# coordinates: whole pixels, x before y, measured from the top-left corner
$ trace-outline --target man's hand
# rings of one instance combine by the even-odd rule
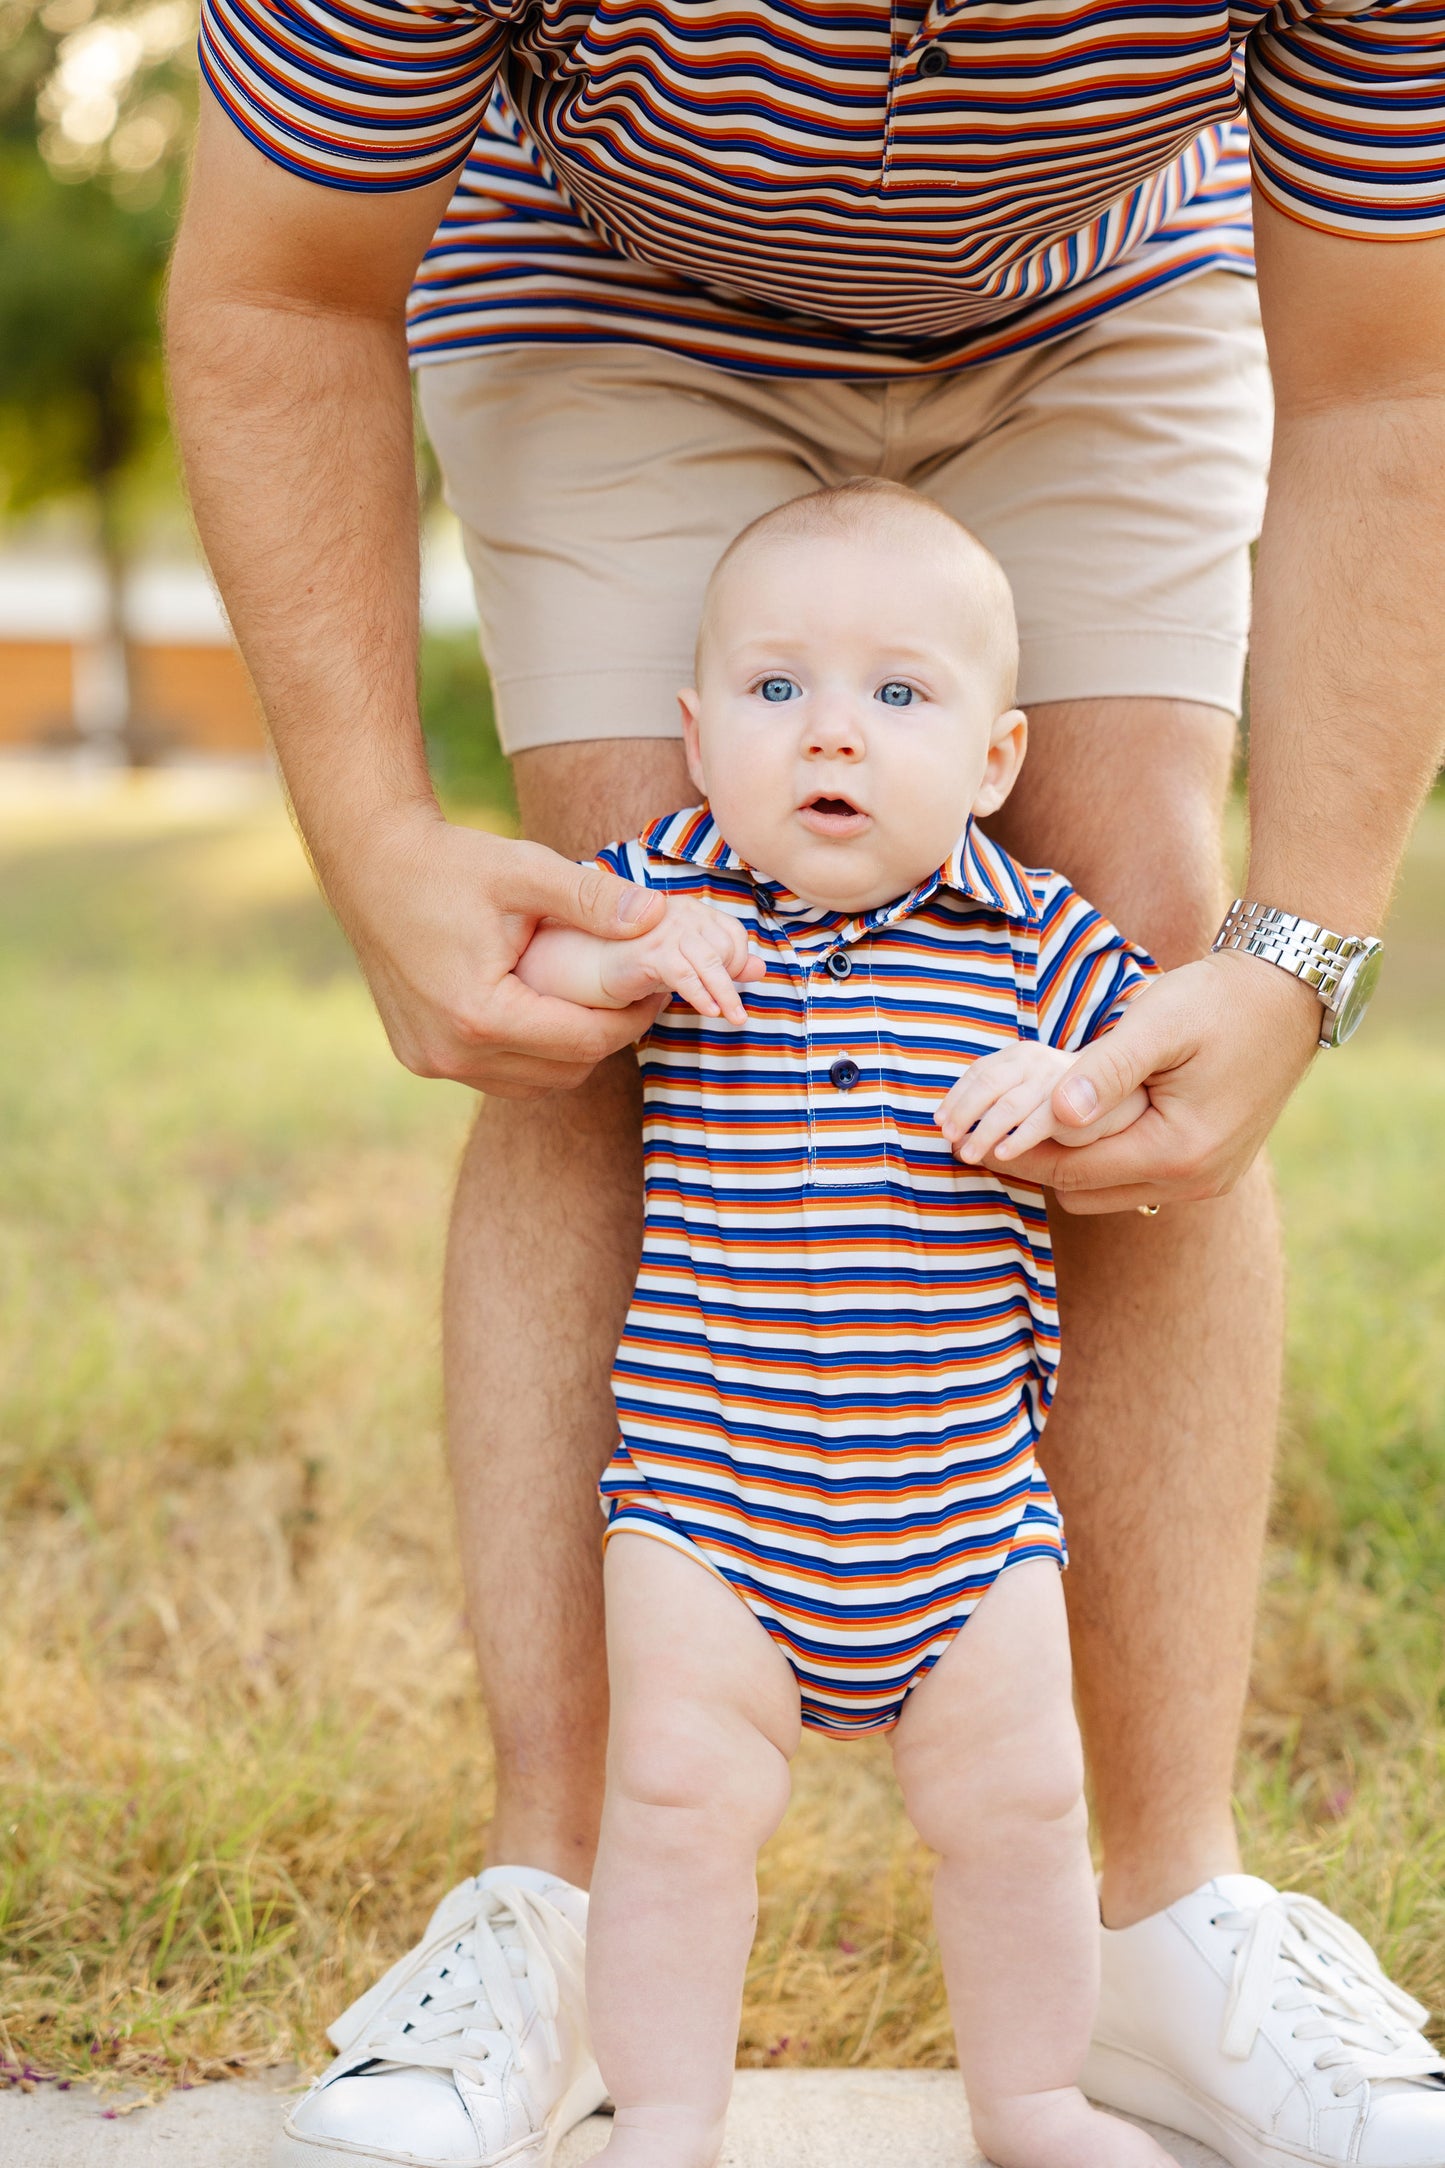
[[[624,944],[647,932],[662,916],[664,899],[596,867],[579,866],[534,843],[513,841],[446,823],[434,809],[420,808],[375,827],[354,859],[363,880],[327,878],[331,900],[355,946],[395,1054],[416,1075],[449,1078],[502,1097],[526,1097],[578,1085],[601,1059],[633,1043],[649,1026],[660,1004],[655,997],[618,1010],[589,1010],[536,993],[514,976],[515,963],[544,917]]]
[[[1101,1214],[1144,1205],[1214,1198],[1232,1188],[1253,1160],[1317,1047],[1323,1010],[1316,996],[1288,974],[1258,959],[1220,954],[1172,971],[1144,988],[1109,1034],[1079,1054],[1051,1101],[1058,1125],[1086,1130],[1116,1109],[1141,1085],[1147,1088],[1149,1109],[1123,1133],[1078,1149],[1046,1144],[1010,1162],[1010,1170],[1056,1190],[1060,1204],[1072,1214]]]
[[[1033,1041],[1022,1041],[978,1060],[949,1090],[933,1117],[960,1161],[986,1165],[1001,1173],[1014,1171],[1012,1163],[1037,1146],[1052,1141],[1076,1150],[1097,1139],[1114,1135],[1139,1120],[1149,1107],[1146,1092],[1136,1087],[1082,1126],[1072,1118],[1060,1120],[1053,1103],[1065,1079],[1076,1069],[1080,1056]]]
[[[1445,236],[1395,246],[1316,231],[1256,199],[1254,230],[1276,412],[1269,500],[1256,571],[1251,652],[1250,859],[1238,892],[1347,933],[1380,934],[1408,833],[1441,757],[1445,622],[1436,603],[1445,581],[1445,511],[1437,478],[1445,465]],[[1151,1109],[1125,1134],[1074,1152],[1046,1145],[1014,1165],[1030,1179],[1052,1186],[1070,1212],[1096,1213],[1220,1195],[1242,1176],[1311,1059],[1322,1020],[1318,999],[1286,973],[1255,958],[1218,955],[1173,971],[1144,990],[1111,1035],[1086,1052],[1054,1100],[1060,1119],[1090,1120],[1145,1081]],[[1089,1085],[1098,1104],[1070,1104]]]

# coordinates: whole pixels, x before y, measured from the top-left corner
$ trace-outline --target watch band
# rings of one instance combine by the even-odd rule
[[[1319,1037],[1320,1048],[1340,1047],[1354,1034],[1367,1008],[1379,974],[1383,944],[1375,937],[1341,935],[1275,907],[1244,899],[1235,899],[1213,943],[1213,951],[1229,950],[1258,957],[1290,973],[1314,992],[1324,1008],[1324,1021]]]
[[[1231,950],[1256,956],[1279,966],[1313,989],[1326,1007],[1332,1007],[1347,969],[1364,952],[1375,945],[1368,937],[1341,935],[1275,907],[1237,897],[1231,905],[1212,945],[1214,951]]]

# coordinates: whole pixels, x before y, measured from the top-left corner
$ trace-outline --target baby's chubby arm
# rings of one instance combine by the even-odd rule
[[[1132,1125],[1150,1106],[1144,1088],[1135,1088],[1110,1112],[1085,1129],[1056,1126],[1051,1107],[1052,1093],[1079,1058],[1078,1052],[1066,1052],[1035,1041],[1023,1041],[980,1059],[950,1088],[933,1117],[959,1159],[969,1163],[1008,1162],[1049,1139],[1067,1145],[1089,1144]]]
[[[764,978],[767,966],[736,921],[690,897],[668,897],[665,914],[655,929],[626,943],[614,941],[556,924],[542,924],[516,963],[515,974],[534,991],[592,1008],[624,1008],[653,994],[677,993],[700,1014],[744,1023],[747,1017],[737,987]]]

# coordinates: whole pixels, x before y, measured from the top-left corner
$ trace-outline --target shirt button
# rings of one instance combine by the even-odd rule
[[[949,54],[945,48],[936,44],[925,46],[918,63],[919,74],[928,77],[937,76],[947,71],[950,65]]]
[[[826,968],[834,978],[840,981],[850,977],[853,967],[851,958],[845,950],[837,950],[829,955],[826,962]]]
[[[859,1080],[861,1072],[857,1063],[848,1057],[840,1057],[831,1064],[828,1072],[831,1083],[840,1091],[850,1091]]]

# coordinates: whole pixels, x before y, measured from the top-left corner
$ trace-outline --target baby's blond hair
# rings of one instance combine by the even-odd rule
[[[966,598],[978,618],[980,631],[993,653],[1001,712],[1015,704],[1018,663],[1018,637],[1012,594],[1003,568],[977,537],[937,503],[902,484],[879,477],[858,476],[787,501],[759,516],[735,536],[716,563],[705,590],[695,663],[699,677],[714,604],[729,568],[759,545],[792,539],[920,534],[929,526],[957,550]]]

